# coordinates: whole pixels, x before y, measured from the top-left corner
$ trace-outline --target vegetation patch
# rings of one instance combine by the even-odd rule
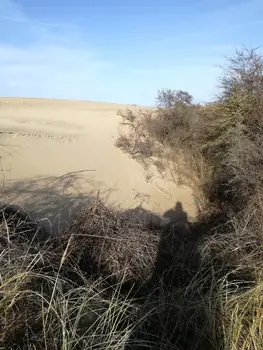
[[[263,165],[263,60],[257,51],[243,50],[230,60],[222,75],[220,96],[212,103],[198,106],[186,91],[163,90],[158,93],[156,108],[142,110],[136,106],[130,110],[118,112],[122,117],[121,135],[115,144],[147,168],[154,166],[172,181],[191,184],[199,204],[199,215],[195,222],[180,221],[164,224],[161,219],[141,209],[139,217],[130,211],[122,212],[111,211],[98,198],[81,209],[71,226],[57,237],[50,237],[21,209],[3,205],[0,212],[0,349],[127,349],[202,350],[262,350],[263,338],[263,279],[262,275],[263,253],[263,187],[262,183]]]

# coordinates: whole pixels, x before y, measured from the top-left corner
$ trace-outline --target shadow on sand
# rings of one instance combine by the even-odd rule
[[[52,235],[56,235],[69,226],[79,209],[86,205],[92,200],[98,196],[98,188],[101,188],[100,183],[91,177],[85,178],[85,171],[66,173],[59,177],[40,177],[30,180],[11,181],[6,184],[2,192],[0,202],[11,204],[14,206],[22,206],[30,216],[36,222]],[[105,201],[115,189],[108,189],[99,191],[99,196]],[[87,193],[87,181],[89,190],[88,195],[82,193]]]

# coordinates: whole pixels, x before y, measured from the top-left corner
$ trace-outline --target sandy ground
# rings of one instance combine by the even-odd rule
[[[1,201],[7,201],[24,206],[34,218],[41,221],[44,226],[56,233],[70,223],[79,207],[99,193],[100,198],[116,208],[131,209],[141,206],[146,209],[162,215],[175,207],[177,202],[181,202],[184,210],[190,217],[194,216],[196,210],[191,190],[186,187],[178,187],[174,184],[163,179],[157,174],[151,181],[147,182],[142,166],[114,146],[118,133],[120,118],[116,114],[117,110],[127,107],[122,105],[102,103],[38,99],[0,98],[0,138],[1,172],[0,176],[1,188]]]

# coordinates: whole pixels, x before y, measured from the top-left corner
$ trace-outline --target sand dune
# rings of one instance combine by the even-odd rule
[[[8,201],[22,205],[36,218],[40,220],[55,233],[70,222],[75,212],[82,203],[99,194],[102,200],[117,208],[129,209],[139,206],[157,213],[162,214],[174,207],[177,201],[181,202],[185,211],[191,216],[195,216],[195,207],[191,189],[186,187],[178,187],[172,183],[160,178],[157,174],[151,181],[147,182],[142,166],[113,145],[117,137],[120,118],[116,114],[117,110],[127,107],[122,105],[102,103],[39,99],[0,98],[0,136],[2,200]]]

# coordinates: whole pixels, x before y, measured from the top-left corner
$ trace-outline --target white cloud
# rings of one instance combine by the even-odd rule
[[[107,66],[106,62],[98,61],[95,58],[93,51],[85,49],[77,48],[68,46],[46,45],[34,44],[23,48],[19,48],[14,46],[8,45],[0,45],[0,64],[6,64],[11,66],[14,64],[18,64],[26,66],[29,66],[33,64],[37,64],[42,65],[47,67],[52,65],[57,66],[63,67],[68,66],[73,66],[77,70],[82,66],[89,63],[93,63],[93,68],[98,67],[98,68]]]

